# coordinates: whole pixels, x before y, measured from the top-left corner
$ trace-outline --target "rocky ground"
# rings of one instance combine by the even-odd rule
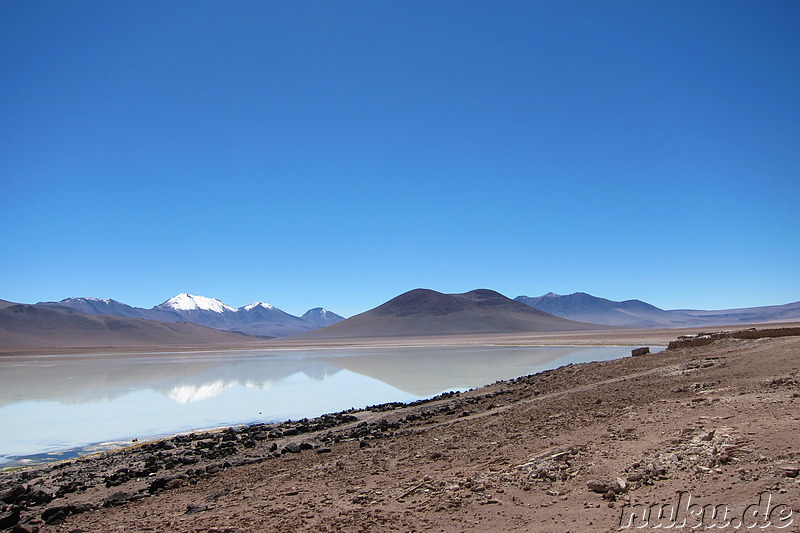
[[[674,526],[711,525],[723,530],[746,530],[750,524],[761,530],[800,531],[800,337],[741,339],[727,337],[702,346],[679,345],[659,354],[568,367],[406,406],[391,404],[307,420],[180,436],[101,455],[0,474],[0,529],[49,532],[233,532],[534,531],[551,532],[617,531],[622,526]],[[715,519],[705,505],[718,506]]]

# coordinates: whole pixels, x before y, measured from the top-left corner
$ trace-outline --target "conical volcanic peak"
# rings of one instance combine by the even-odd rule
[[[468,306],[462,300],[452,295],[445,294],[432,290],[419,288],[404,293],[392,299],[371,311],[377,316],[409,317],[414,316],[441,316],[463,311]]]
[[[375,308],[323,329],[299,336],[309,339],[412,336],[534,332],[543,331],[568,331],[602,329],[606,327],[568,320],[548,314],[511,299],[493,290],[479,289],[460,294],[445,294],[428,289],[414,289],[398,296]]]

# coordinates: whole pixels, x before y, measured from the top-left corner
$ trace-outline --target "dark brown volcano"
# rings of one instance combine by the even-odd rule
[[[508,298],[494,290],[480,289],[461,294],[445,294],[427,289],[415,289],[398,296],[374,309],[355,316],[337,324],[296,337],[303,339],[318,339],[378,337],[444,335],[461,334],[541,332],[603,329],[607,327],[559,318]]]

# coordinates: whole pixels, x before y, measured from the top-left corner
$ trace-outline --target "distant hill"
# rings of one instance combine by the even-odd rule
[[[415,289],[398,296],[375,308],[328,327],[294,337],[301,339],[319,339],[442,335],[480,333],[503,333],[588,330],[608,327],[577,322],[554,316],[508,298],[492,290],[480,289],[461,294],[445,294],[427,289]]]
[[[343,317],[321,308],[311,309],[301,317],[289,314],[268,303],[258,302],[236,309],[225,304],[218,299],[182,293],[150,309],[133,307],[114,300],[85,297],[77,298],[69,298],[56,302],[41,302],[37,305],[53,308],[67,308],[91,315],[105,315],[170,322],[189,322],[216,329],[260,336],[286,336],[313,330],[341,321]]]
[[[781,305],[767,306],[748,308],[742,308],[722,310],[675,310],[669,312],[691,317],[695,320],[710,324],[751,324],[756,323],[800,321],[800,301]]]
[[[259,339],[240,334],[215,330],[194,324],[182,323],[168,323],[132,318],[97,315],[90,315],[67,309],[50,308],[45,306],[16,304],[0,309],[0,346],[7,347],[109,347],[163,345],[229,345],[255,342]]]
[[[580,292],[562,296],[551,292],[545,295],[537,297],[518,296],[515,300],[540,310],[563,318],[609,325],[635,327],[657,327],[680,326],[683,321],[681,317],[677,317],[666,311],[639,300],[629,300],[619,302],[593,296],[586,293]]]
[[[14,305],[18,305],[13,302],[11,302],[4,300],[0,299],[0,309],[1,309]]]
[[[552,292],[538,297],[518,296],[515,300],[542,311],[567,319],[624,327],[646,328],[663,327],[696,327],[795,321],[800,320],[800,302],[774,306],[712,311],[684,310],[664,310],[639,300],[614,301],[579,292],[568,295],[559,295]]]

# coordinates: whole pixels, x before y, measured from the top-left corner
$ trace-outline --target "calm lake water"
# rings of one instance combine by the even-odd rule
[[[0,358],[0,465],[5,466],[58,459],[129,443],[134,438],[145,439],[164,435],[221,426],[296,419],[392,401],[411,401],[448,391],[468,389],[573,363],[616,359],[630,354],[631,347],[519,346],[450,346],[442,347],[406,347],[132,354],[110,354],[9,357]]]

